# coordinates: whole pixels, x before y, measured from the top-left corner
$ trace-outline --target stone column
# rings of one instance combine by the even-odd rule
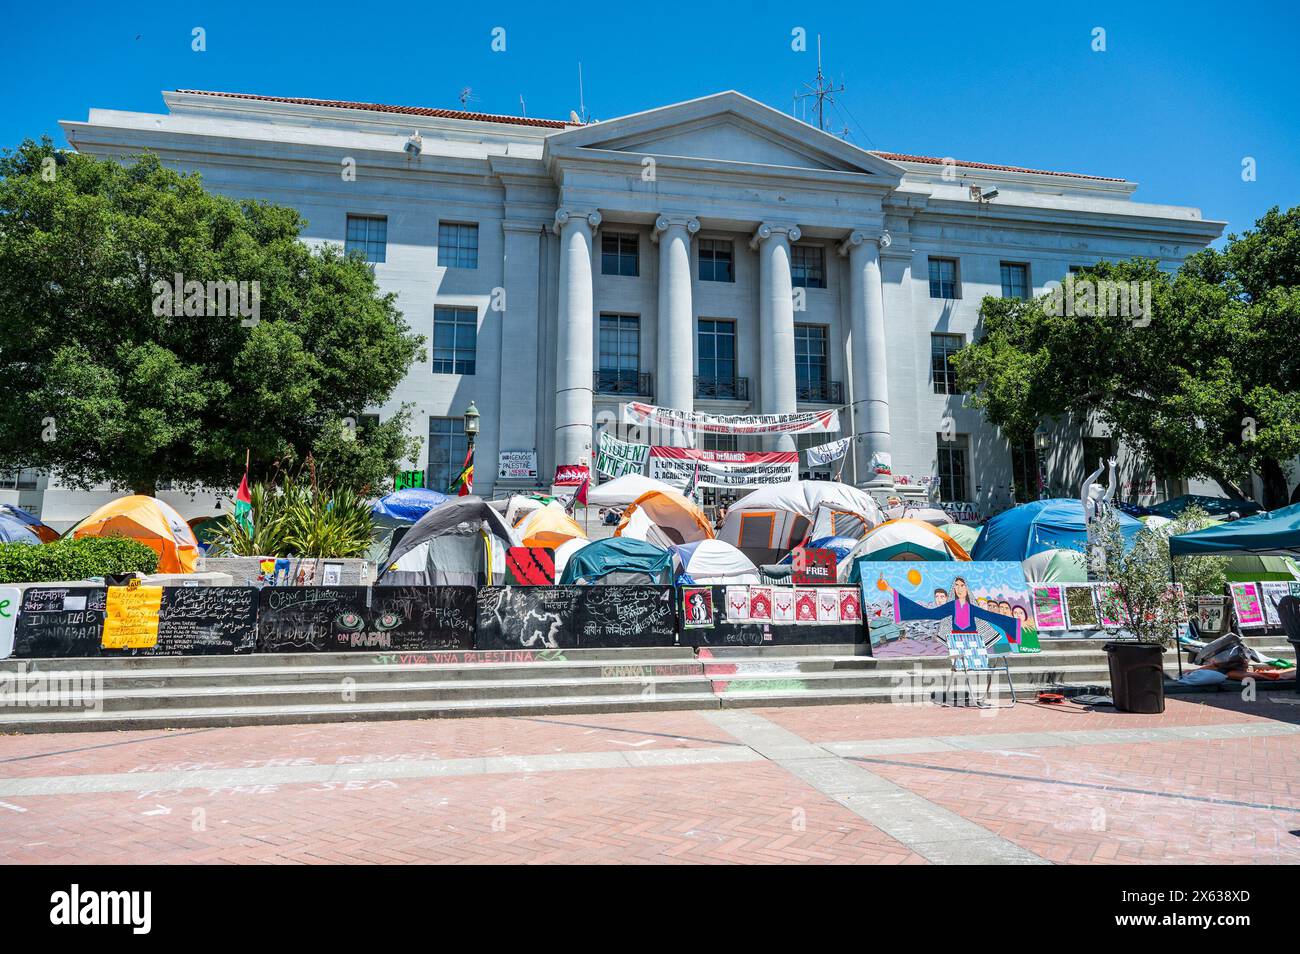
[[[756,231],[749,245],[759,253],[760,409],[763,414],[794,413],[797,409],[794,345],[794,319],[790,245],[799,239],[801,232],[797,226],[764,223]],[[771,450],[790,451],[796,449],[793,435],[783,434],[769,437],[767,444]]]
[[[853,367],[852,378],[855,434],[854,445],[858,484],[866,488],[893,489],[885,324],[879,250],[881,239],[865,231],[854,231],[840,247],[849,257],[851,351]],[[876,475],[873,468],[873,460],[890,467],[892,473]]]
[[[594,330],[592,262],[593,232],[602,219],[599,212],[561,208],[555,214],[555,231],[560,236],[555,434],[556,465],[584,464],[591,467],[593,423],[593,368]]]
[[[657,338],[657,358],[655,391],[657,404],[688,412],[693,410],[694,384],[694,325],[690,247],[691,236],[700,230],[698,219],[682,216],[660,215],[656,220],[654,235],[659,244]],[[659,437],[673,446],[685,446],[688,442],[683,434],[675,431]]]

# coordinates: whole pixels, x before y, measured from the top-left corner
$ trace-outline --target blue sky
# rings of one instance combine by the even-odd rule
[[[219,3],[11,5],[7,12],[0,146],[48,133],[63,145],[58,119],[84,119],[90,106],[160,112],[162,89],[192,88],[455,108],[462,88],[472,88],[471,110],[518,114],[522,95],[528,116],[564,119],[578,104],[578,61],[583,63],[586,110],[597,119],[733,88],[789,112],[794,92],[816,72],[816,34],[822,34],[824,69],[847,87],[830,125],[863,147],[1129,178],[1140,182],[1137,200],[1199,206],[1207,218],[1228,220],[1230,231],[1246,228],[1271,205],[1300,205],[1300,108],[1294,71],[1300,32],[1297,3],[1077,4],[799,4],[769,0],[719,4],[648,0],[626,2],[369,4],[320,0],[310,5]],[[808,32],[807,53],[790,49],[795,26]],[[206,30],[206,53],[191,50],[192,28]],[[1257,181],[1242,181],[1243,158],[1256,160]],[[492,52],[492,30],[505,28],[506,51]],[[1105,52],[1092,51],[1094,27],[1105,28]]]

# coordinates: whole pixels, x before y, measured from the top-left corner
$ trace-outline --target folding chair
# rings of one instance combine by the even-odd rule
[[[965,678],[966,698],[973,700],[976,706],[982,708],[1012,708],[1016,703],[1015,689],[1009,665],[1009,654],[1001,653],[991,655],[979,634],[951,633],[948,643],[950,662],[954,676],[961,673]],[[990,706],[986,699],[991,695],[992,681],[999,671],[1004,673],[1011,693],[1011,704]],[[984,700],[980,700],[971,683],[971,676],[985,673],[987,677],[984,692]],[[953,682],[955,688],[956,678]]]

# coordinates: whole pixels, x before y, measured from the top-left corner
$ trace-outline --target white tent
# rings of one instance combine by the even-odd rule
[[[757,564],[775,563],[791,549],[810,535],[812,539],[834,536],[860,537],[883,520],[879,507],[870,495],[844,482],[804,480],[773,485],[756,490],[739,500],[730,508],[718,538],[735,546]]]
[[[697,584],[757,584],[763,581],[756,566],[735,547],[719,540],[703,540],[670,548],[674,555],[674,577],[684,572]]]
[[[570,558],[578,551],[593,541],[583,538],[573,538],[561,544],[553,550],[553,556],[555,571],[555,581],[559,581]]]
[[[668,484],[640,474],[627,474],[588,489],[588,506],[599,507],[624,507],[632,503],[647,492],[656,491],[681,495],[680,489]]]

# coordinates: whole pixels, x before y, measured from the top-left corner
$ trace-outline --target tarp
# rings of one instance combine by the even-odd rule
[[[834,481],[801,480],[755,490],[731,506],[718,538],[735,546],[757,564],[775,563],[794,547],[809,537],[848,536],[859,537],[882,521],[879,507],[870,495],[848,484]]]
[[[60,534],[40,521],[37,517],[20,507],[7,504],[0,504],[0,515],[5,515],[23,524],[37,536],[41,542],[48,543],[53,542],[59,538]]]
[[[560,584],[595,583],[605,581],[610,575],[636,574],[645,577],[637,582],[666,582],[672,566],[673,554],[646,541],[623,537],[614,537],[592,542],[581,548],[569,558],[560,579]]]
[[[586,539],[586,534],[580,526],[560,508],[545,506],[534,511],[521,522],[518,531],[524,546],[529,547],[554,548],[573,539]]]
[[[33,529],[26,523],[6,513],[0,512],[0,542],[40,545],[42,541]]]
[[[917,520],[904,518],[885,522],[869,531],[853,550],[848,559],[839,563],[840,582],[857,583],[853,574],[858,560],[874,562],[897,561],[968,561],[972,558],[952,537],[930,524]]]
[[[652,491],[681,495],[680,490],[668,484],[640,474],[627,474],[588,489],[588,506],[597,507],[623,507],[632,503],[638,498]]]
[[[1148,513],[1170,518],[1176,517],[1191,506],[1198,506],[1212,516],[1226,516],[1235,511],[1241,518],[1259,512],[1263,509],[1258,503],[1248,500],[1214,497],[1186,494],[1147,508]]]
[[[1086,561],[1083,553],[1079,551],[1060,549],[1043,550],[1021,562],[1026,579],[1031,582],[1052,583],[1087,583]]]
[[[758,584],[763,581],[757,567],[735,547],[720,540],[704,540],[671,548],[674,558],[674,582],[689,585]]]
[[[945,532],[960,544],[968,553],[972,552],[979,538],[982,528],[974,525],[948,522],[939,525],[939,529]]]
[[[971,557],[978,561],[1009,561],[1020,562],[1037,553],[1050,549],[1073,549],[1082,551],[1086,547],[1087,537],[1083,507],[1080,500],[1071,498],[1054,498],[1021,504],[990,519],[984,526]],[[1133,517],[1117,510],[1116,515],[1127,548],[1144,525]]]
[[[1170,537],[1170,551],[1172,556],[1242,553],[1290,555],[1300,554],[1300,503],[1272,511],[1262,512],[1229,523],[1205,528],[1201,530]]]
[[[377,522],[385,525],[414,524],[429,511],[443,504],[450,498],[446,495],[430,489],[410,487],[397,490],[375,501],[372,505],[372,516]]]
[[[651,491],[638,498],[624,511],[623,516],[615,531],[615,536],[636,538],[666,547],[715,537],[713,530],[703,510],[680,494]]]
[[[157,498],[143,495],[130,495],[105,504],[74,526],[67,534],[73,538],[122,536],[135,539],[159,553],[158,573],[193,573],[200,552],[196,538],[188,525],[175,509]]]
[[[382,585],[490,585],[504,577],[505,553],[509,547],[522,545],[518,535],[505,521],[501,514],[475,494],[453,498],[427,513],[407,531],[393,551],[377,582]]]

